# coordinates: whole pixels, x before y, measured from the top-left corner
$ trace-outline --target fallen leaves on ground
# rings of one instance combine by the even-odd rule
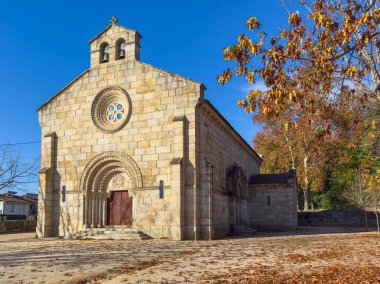
[[[334,283],[338,284],[375,283],[380,283],[380,267],[374,266],[369,266],[347,267],[340,265],[334,265],[325,267],[318,271],[311,272],[305,271],[296,271],[292,273],[286,273],[282,267],[277,269],[267,266],[253,266],[243,269],[236,269],[224,274],[214,274],[208,273],[202,276],[200,281],[207,283],[245,283],[249,284],[288,283],[308,283],[319,284]]]
[[[98,281],[106,279],[111,279],[117,275],[133,273],[133,272],[146,269],[150,267],[158,265],[161,262],[157,260],[154,260],[150,261],[146,261],[133,266],[127,266],[110,270],[106,273],[103,273],[95,276],[90,279],[86,279],[78,282],[76,283],[79,284],[98,283]]]
[[[304,255],[306,254],[289,254],[284,256],[278,257],[279,260],[283,260],[288,261],[295,263],[303,263],[315,261],[320,261],[322,260],[327,261],[337,259],[341,259],[346,256],[349,255],[349,251],[347,247],[340,246],[328,250],[324,250],[321,252],[314,252]]]

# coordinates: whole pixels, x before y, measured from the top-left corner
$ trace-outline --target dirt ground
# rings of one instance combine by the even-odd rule
[[[153,240],[139,241],[107,240],[58,240],[57,238],[35,239],[33,233],[0,235],[0,283],[380,283],[380,238],[373,232],[358,232],[358,230],[329,227],[303,227],[295,232],[259,233],[250,237],[210,241],[185,241]]]

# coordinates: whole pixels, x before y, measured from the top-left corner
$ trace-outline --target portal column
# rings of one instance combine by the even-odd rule
[[[98,209],[99,211],[98,205],[99,205],[98,203],[99,197],[96,191],[94,194],[94,214],[93,212],[94,216],[94,226],[96,229],[98,222]]]
[[[99,191],[98,198],[98,227],[101,228],[103,227],[103,222],[102,218],[103,214],[103,194],[100,192]]]
[[[103,198],[103,226],[105,227],[107,224],[107,195],[108,194],[104,193]]]
[[[88,208],[88,196],[89,195],[85,194],[83,196],[83,217],[84,219],[83,228],[88,228],[88,212],[87,214]]]
[[[91,227],[94,228],[95,226],[95,207],[94,196],[92,193],[91,200]]]

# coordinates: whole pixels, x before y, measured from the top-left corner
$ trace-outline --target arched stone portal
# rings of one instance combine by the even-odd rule
[[[229,204],[230,212],[229,211],[230,219],[230,228],[233,230],[242,225],[249,223],[248,214],[249,214],[247,206],[248,194],[247,180],[245,176],[244,172],[241,167],[235,166],[230,170],[228,171],[227,178],[227,189],[230,196],[229,200]]]
[[[85,228],[90,227],[103,227],[107,225],[131,225],[133,214],[132,210],[133,204],[132,199],[134,190],[142,187],[143,185],[141,173],[137,164],[131,157],[125,154],[116,152],[107,152],[98,155],[88,163],[83,172],[80,183],[83,194],[83,225]]]

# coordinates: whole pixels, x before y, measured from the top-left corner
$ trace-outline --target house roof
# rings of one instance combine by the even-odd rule
[[[12,197],[1,195],[0,196],[0,201],[15,202],[27,203],[32,202],[19,197]]]
[[[19,197],[26,201],[32,203],[38,203],[38,200],[36,199],[27,198],[23,197]]]
[[[260,174],[252,175],[249,180],[249,184],[287,184],[288,182],[289,174],[287,173],[282,173],[280,174]]]

